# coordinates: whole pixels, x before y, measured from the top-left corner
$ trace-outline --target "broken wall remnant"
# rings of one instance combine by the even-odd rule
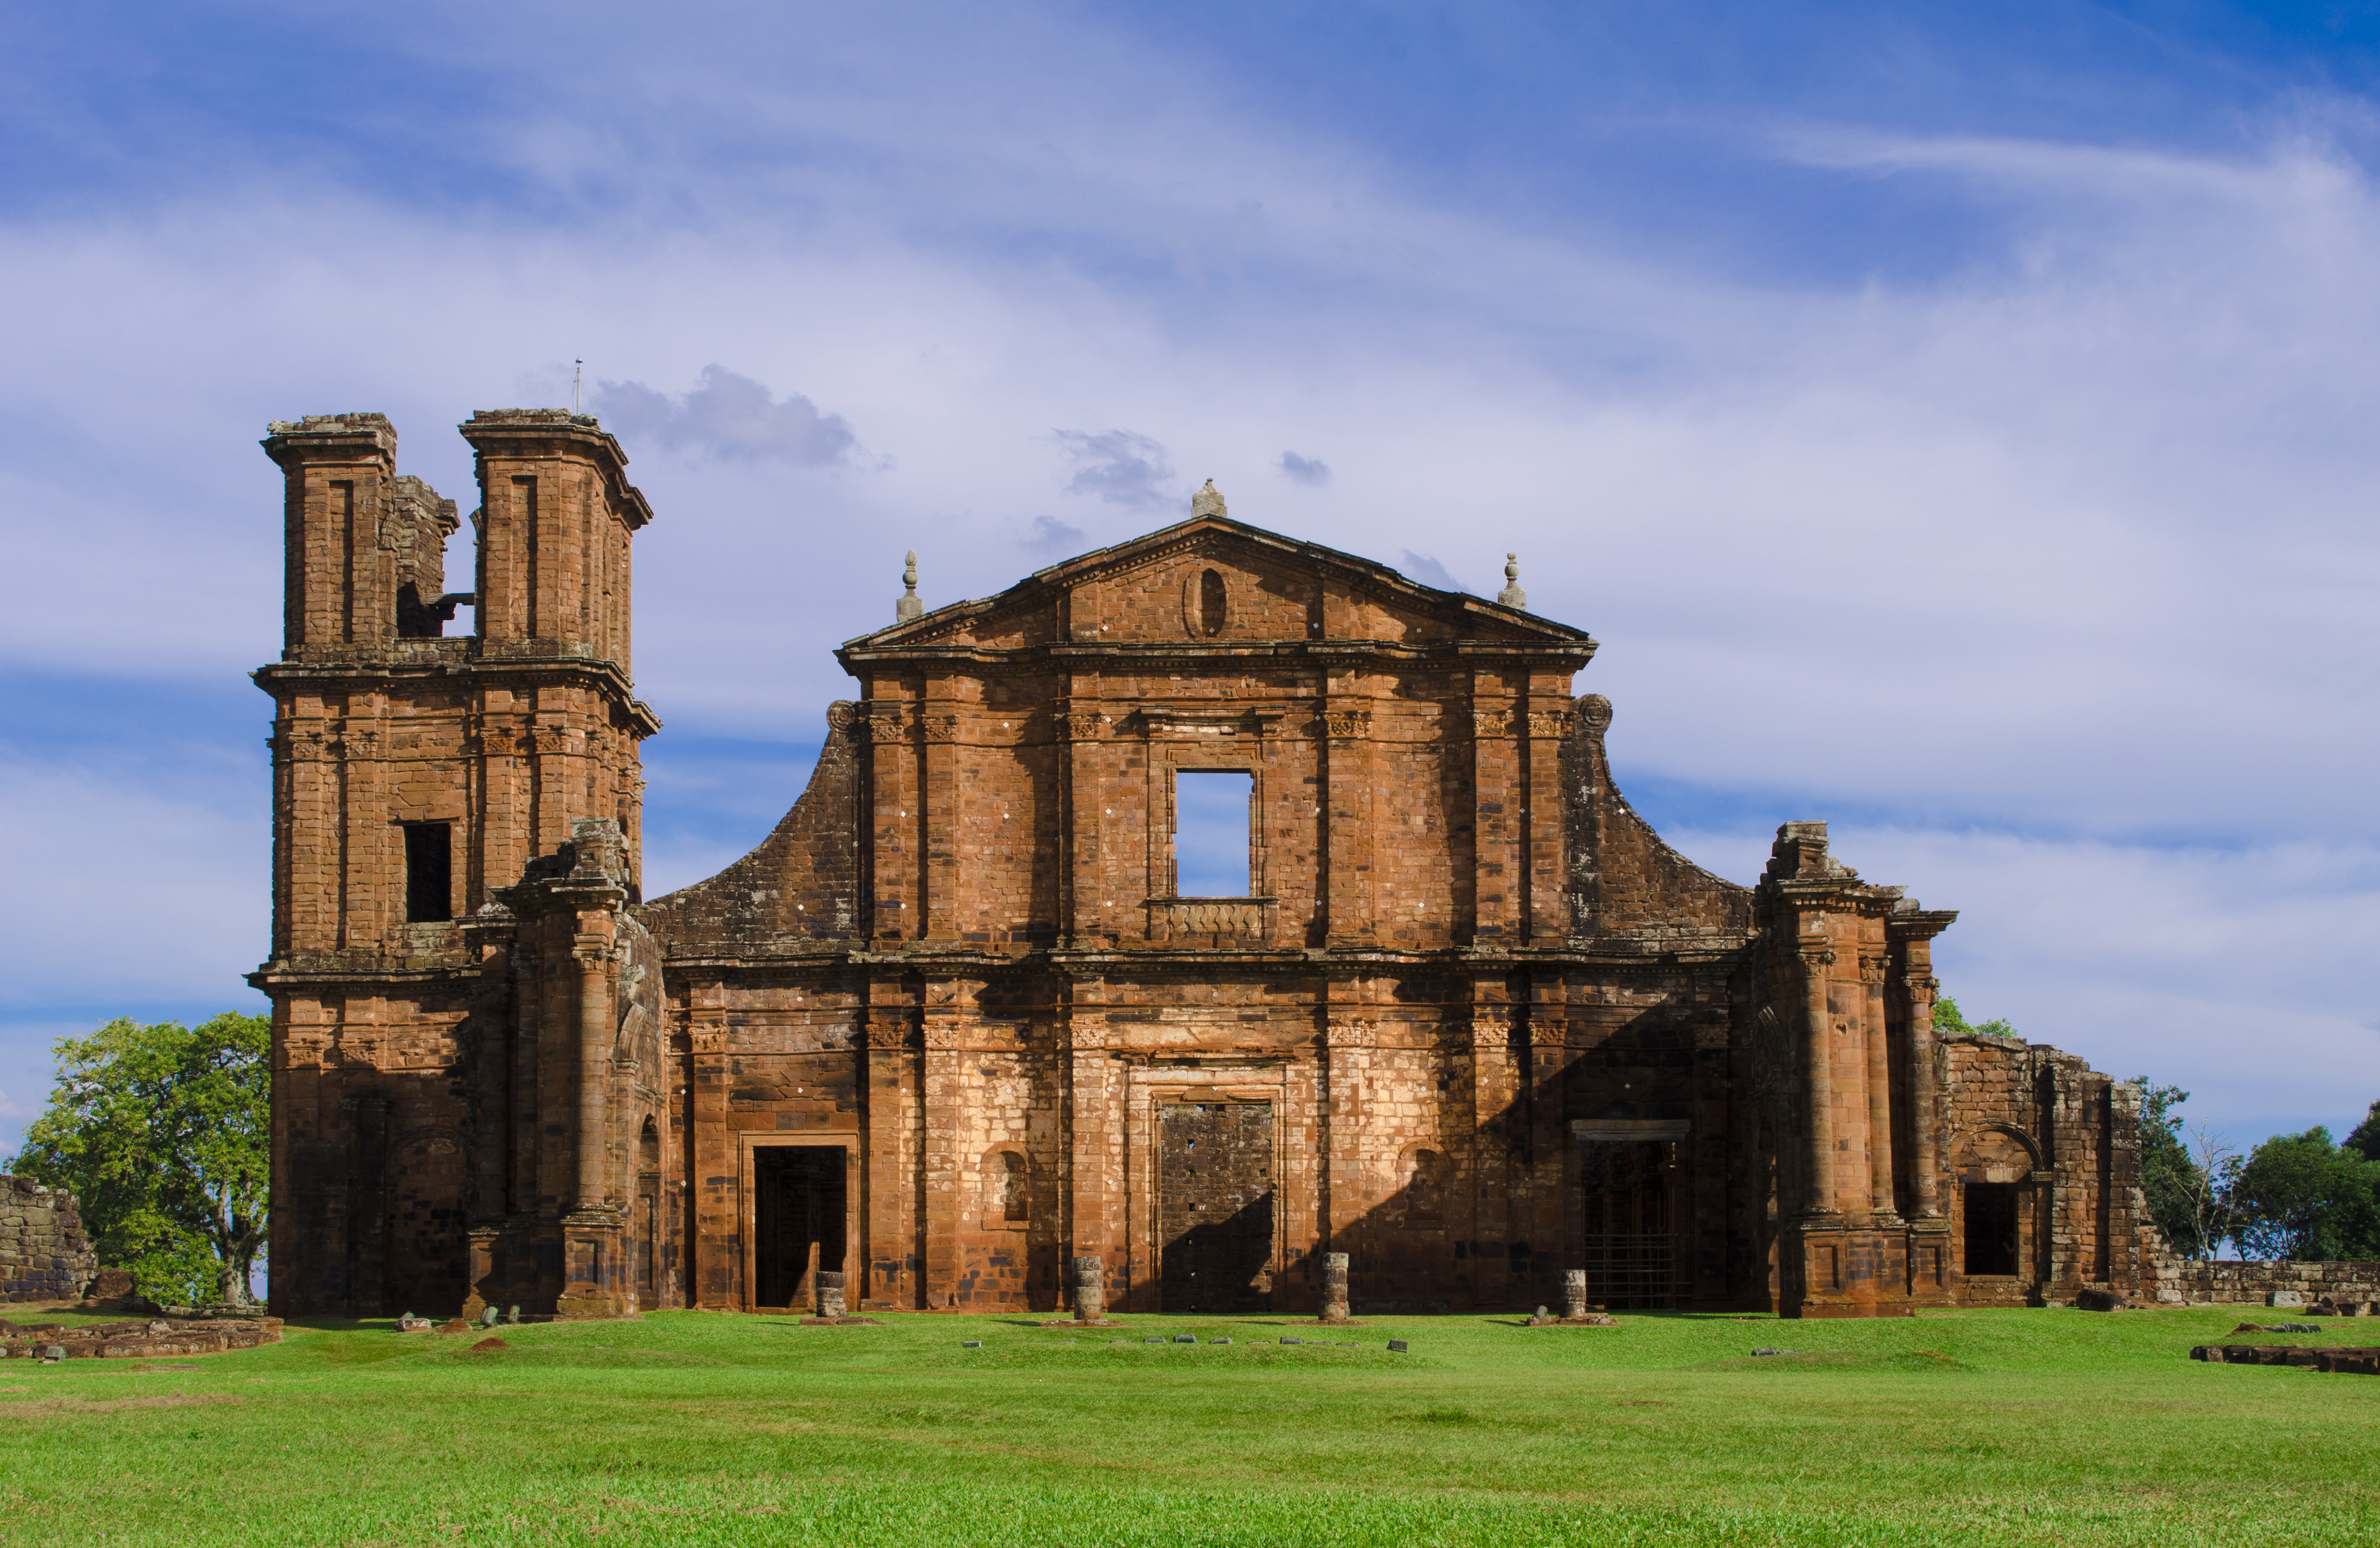
[[[27,1177],[0,1177],[0,1303],[62,1301],[79,1297],[99,1273],[98,1258],[85,1232],[73,1193],[64,1190],[54,1190]]]

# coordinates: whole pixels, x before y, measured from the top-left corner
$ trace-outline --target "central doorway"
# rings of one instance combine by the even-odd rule
[[[1163,1311],[1170,1312],[1229,1312],[1270,1311],[1274,1228],[1274,1125],[1269,1102],[1178,1102],[1159,1107],[1159,1217]]]
[[[816,1273],[843,1271],[845,1254],[847,1151],[840,1146],[766,1145],[753,1149],[755,1307],[801,1309],[812,1303]]]
[[[1674,1145],[1661,1142],[1595,1143],[1585,1146],[1583,1212],[1585,1229],[1583,1260],[1590,1302],[1609,1309],[1668,1309],[1674,1304],[1669,1179],[1674,1164]]]

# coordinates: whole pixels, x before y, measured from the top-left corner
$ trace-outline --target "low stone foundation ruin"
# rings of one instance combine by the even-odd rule
[[[84,1231],[73,1194],[39,1184],[29,1178],[0,1177],[0,1302],[55,1301],[79,1298],[98,1271],[97,1258]]]
[[[282,1319],[259,1317],[228,1319],[151,1319],[75,1326],[59,1324],[21,1324],[0,1321],[0,1359],[140,1359],[210,1354],[282,1341]]]

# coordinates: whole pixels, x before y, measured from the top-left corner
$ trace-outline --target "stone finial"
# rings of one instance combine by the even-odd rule
[[[1517,609],[1525,609],[1527,605],[1526,594],[1518,583],[1517,553],[1508,552],[1504,574],[1507,582],[1496,599],[1500,604]]]
[[[1203,516],[1227,517],[1228,514],[1224,498],[1215,486],[1210,477],[1194,495],[1191,511],[1193,517]]]
[[[907,623],[922,616],[924,610],[922,601],[917,595],[917,556],[913,549],[906,553],[904,579],[906,593],[896,600],[896,623]]]

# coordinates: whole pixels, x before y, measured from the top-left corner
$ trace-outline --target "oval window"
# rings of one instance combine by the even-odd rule
[[[1205,570],[1200,582],[1200,615],[1202,633],[1208,637],[1220,635],[1224,629],[1226,614],[1226,592],[1223,579],[1215,569]]]

